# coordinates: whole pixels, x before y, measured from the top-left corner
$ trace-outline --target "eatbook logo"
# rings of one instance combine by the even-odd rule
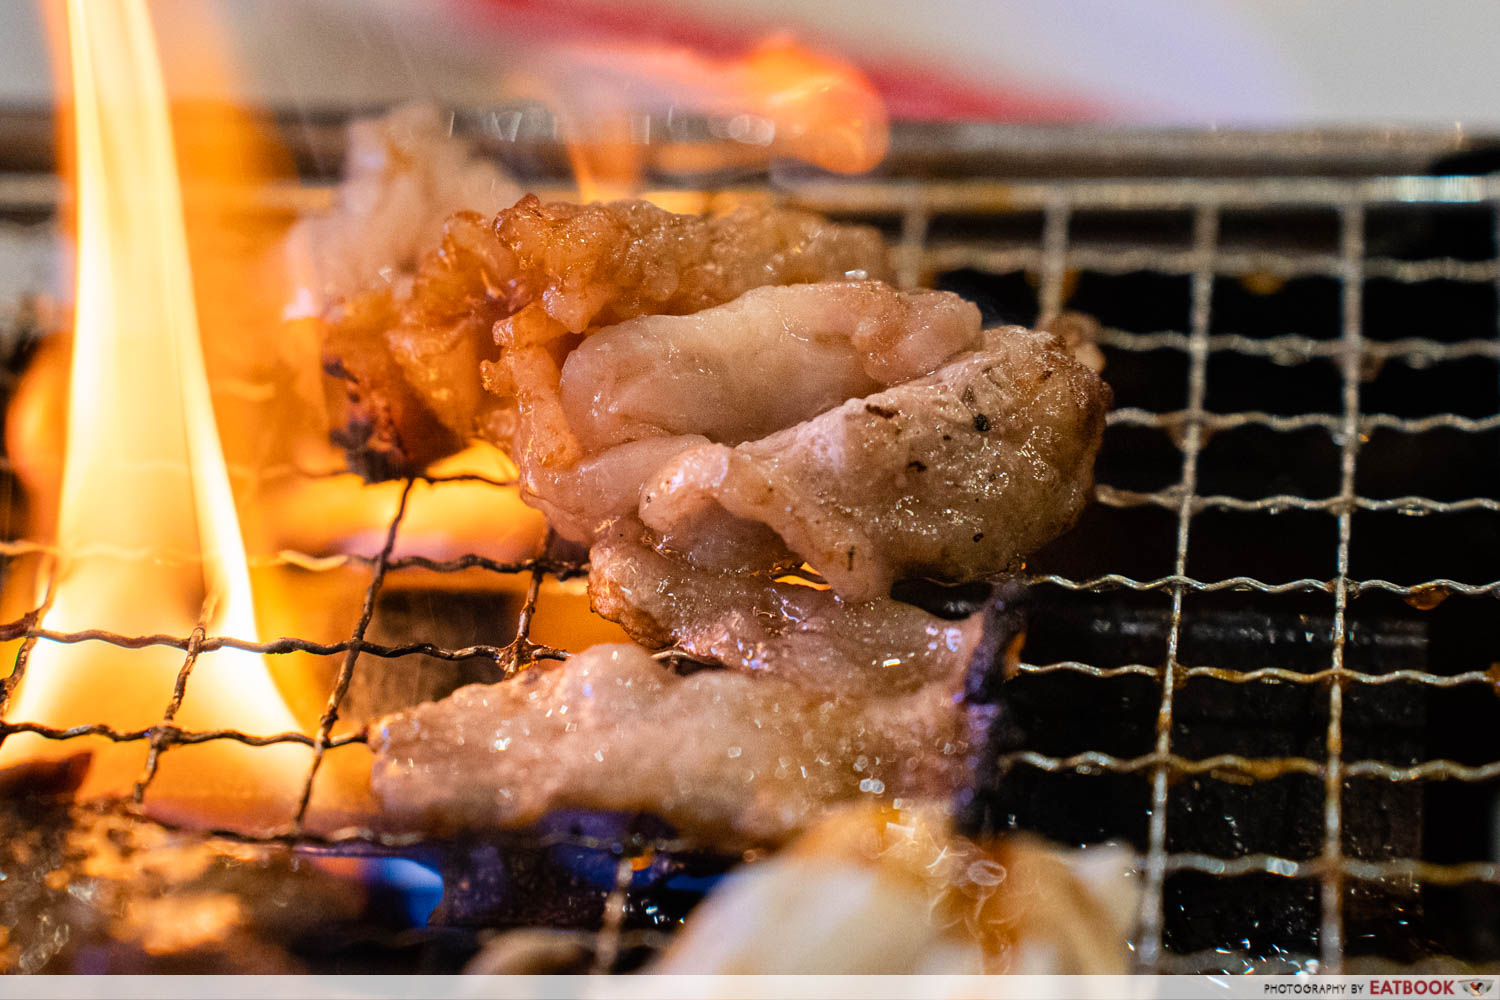
[[[1487,997],[1494,993],[1495,979],[1458,980],[1445,978],[1402,977],[1386,979],[1378,978],[1369,980],[1368,993],[1372,996],[1424,997],[1429,996],[1457,996],[1461,993],[1476,997]]]

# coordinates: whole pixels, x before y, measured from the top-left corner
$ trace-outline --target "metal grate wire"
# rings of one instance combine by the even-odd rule
[[[1001,766],[1057,773],[1139,775],[1150,782],[1150,810],[1136,948],[1141,969],[1173,968],[1186,959],[1163,950],[1164,886],[1169,876],[1185,871],[1225,878],[1255,875],[1318,881],[1321,912],[1319,943],[1322,971],[1338,971],[1344,959],[1343,899],[1347,883],[1405,879],[1424,885],[1500,884],[1500,863],[1437,863],[1410,856],[1368,861],[1346,856],[1342,841],[1344,785],[1352,777],[1398,783],[1487,782],[1500,777],[1500,759],[1476,765],[1438,758],[1404,766],[1368,759],[1343,759],[1343,701],[1350,688],[1410,683],[1436,689],[1472,686],[1492,696],[1497,672],[1479,665],[1451,675],[1408,669],[1374,675],[1350,668],[1344,658],[1350,601],[1370,592],[1416,597],[1435,592],[1473,600],[1500,592],[1500,580],[1466,581],[1437,577],[1410,584],[1351,576],[1355,512],[1393,511],[1424,517],[1500,510],[1497,498],[1365,497],[1355,488],[1361,440],[1376,429],[1413,435],[1438,428],[1472,435],[1500,429],[1500,414],[1477,418],[1450,413],[1411,417],[1362,410],[1360,387],[1365,364],[1396,359],[1421,364],[1500,357],[1500,339],[1364,339],[1362,291],[1368,278],[1410,283],[1435,280],[1500,285],[1500,260],[1366,258],[1366,209],[1390,205],[1495,207],[1500,197],[1497,179],[1408,176],[1357,180],[1291,179],[1025,183],[986,182],[807,184],[782,193],[788,200],[846,218],[889,220],[897,232],[897,271],[906,285],[961,266],[992,274],[1032,273],[1043,316],[1063,308],[1068,272],[1150,272],[1190,281],[1189,329],[1146,333],[1105,329],[1101,346],[1112,352],[1174,351],[1187,359],[1186,408],[1166,412],[1124,407],[1110,415],[1110,426],[1145,428],[1165,433],[1180,453],[1180,480],[1168,488],[1143,492],[1100,483],[1097,502],[1112,508],[1155,507],[1176,516],[1173,572],[1147,580],[1111,572],[1086,578],[1039,572],[1034,586],[1088,594],[1118,590],[1164,594],[1172,602],[1165,661],[1107,667],[1074,660],[1021,665],[1023,674],[1069,673],[1100,679],[1139,675],[1159,684],[1154,746],[1148,753],[1126,758],[1094,750],[1059,757],[1022,749],[1003,757]],[[333,735],[359,656],[394,658],[418,653],[444,660],[489,658],[508,676],[538,660],[566,658],[566,652],[531,640],[531,623],[546,579],[577,576],[587,567],[544,555],[507,564],[473,554],[451,559],[393,556],[409,497],[436,477],[407,480],[377,556],[328,557],[283,552],[276,561],[317,572],[351,564],[369,565],[372,576],[348,640],[329,643],[288,636],[261,642],[195,630],[188,636],[124,635],[98,630],[62,633],[41,626],[47,603],[0,627],[0,639],[23,639],[13,672],[0,689],[0,715],[38,643],[106,643],[126,648],[166,646],[185,654],[177,685],[158,725],[128,732],[97,724],[57,730],[22,721],[0,720],[0,740],[19,732],[61,741],[88,736],[149,745],[149,757],[133,798],[142,802],[161,756],[178,746],[224,739],[255,746],[294,742],[314,750],[294,821],[252,839],[321,844],[368,843],[401,846],[415,839],[357,827],[316,835],[303,824],[317,775],[328,751],[364,740],[361,734]],[[1168,805],[1178,778],[1204,773],[1260,782],[1295,773],[1321,779],[1324,797],[1322,851],[1307,860],[1258,853],[1228,858],[1168,850]],[[343,657],[316,732],[185,731],[173,724],[198,656],[224,647],[274,655],[298,652]],[[1250,758],[1230,753],[1194,760],[1173,751],[1174,694],[1194,677],[1242,685],[1264,682],[1327,687],[1328,715],[1323,757]],[[1329,595],[1333,620],[1332,653],[1327,668],[1306,674],[1271,666],[1245,671],[1180,661],[1184,598],[1218,591],[1264,596],[1300,593]],[[506,644],[448,648],[427,641],[385,646],[366,637],[378,599],[391,574],[410,568],[445,574],[477,570],[528,582],[514,637]],[[1332,577],[1266,581],[1245,574],[1199,580],[1188,572],[1194,516],[1211,510],[1276,513],[1300,510],[1334,517],[1338,541]],[[1209,434],[1243,427],[1327,433],[1339,450],[1339,490],[1334,496],[1310,497],[1281,493],[1245,498],[1199,492],[1199,460]],[[1215,278],[1251,274],[1328,277],[1340,283],[1341,332],[1336,340],[1291,334],[1259,337],[1213,332]],[[1208,358],[1219,353],[1271,359],[1286,365],[1322,360],[1337,364],[1341,403],[1327,413],[1212,412],[1206,408]],[[1339,249],[1336,254],[1222,249],[1219,235],[1224,211],[1314,207],[1338,213]],[[1193,242],[1188,250],[1070,244],[1070,228],[1083,210],[1191,213]],[[692,846],[683,841],[613,840],[553,833],[534,842],[610,850],[621,858],[597,954],[606,969],[620,950],[631,857]],[[1027,211],[1043,214],[1036,245],[931,238],[936,217],[990,218]],[[267,207],[277,211],[316,205],[327,192],[299,189],[271,193]],[[19,538],[4,543],[0,556],[51,555],[43,543]]]
[[[1156,724],[1155,764],[1152,773],[1152,800],[1137,953],[1142,964],[1152,968],[1157,964],[1162,947],[1163,893],[1166,870],[1167,799],[1169,790],[1174,694],[1178,684],[1179,656],[1185,586],[1181,581],[1171,585],[1171,614],[1164,666],[1160,672],[1161,695]],[[1189,393],[1185,433],[1182,439],[1182,467],[1176,530],[1175,576],[1185,580],[1192,519],[1192,499],[1197,493],[1198,462],[1203,446],[1203,419],[1207,377],[1207,334],[1213,275],[1211,269],[1218,238],[1218,214],[1212,205],[1198,206],[1194,220],[1194,247],[1199,263],[1192,276],[1189,348]]]

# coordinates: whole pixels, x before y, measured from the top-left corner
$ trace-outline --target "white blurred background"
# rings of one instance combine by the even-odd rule
[[[471,102],[495,98],[508,63],[542,46],[598,38],[611,43],[667,40],[722,54],[780,29],[851,59],[871,74],[898,116],[1030,120],[1081,120],[1221,127],[1328,124],[1392,124],[1500,130],[1500,3],[1370,0],[1049,0],[1040,3],[1003,0],[451,0],[155,0],[165,49],[193,46],[194,27],[181,5],[218,8],[240,54],[244,81],[257,99],[280,105],[379,104],[414,96]],[[32,0],[3,0],[0,4],[0,104],[38,105],[51,100],[41,16]]]

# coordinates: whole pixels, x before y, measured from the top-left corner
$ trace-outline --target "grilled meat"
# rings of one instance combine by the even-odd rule
[[[962,670],[899,696],[868,696],[854,690],[835,696],[810,691],[778,678],[709,670],[680,677],[634,645],[595,646],[555,667],[538,666],[502,684],[466,686],[440,702],[418,706],[383,721],[371,735],[377,755],[371,784],[387,818],[402,826],[441,831],[526,825],[559,808],[653,813],[686,834],[723,846],[779,842],[841,801],[911,797],[943,799],[951,795],[970,757],[965,720],[954,701],[962,688]],[[971,649],[980,630],[977,618],[964,634]]]
[[[643,486],[639,511],[642,521],[678,550],[693,553],[700,540],[713,542],[728,517],[766,526],[799,558],[809,563],[847,600],[869,600],[887,594],[894,580],[915,576],[961,581],[1000,573],[1071,525],[1086,504],[1092,487],[1092,464],[1102,436],[1109,392],[1096,375],[1073,360],[1050,335],[1008,327],[986,331],[977,350],[956,356],[935,372],[842,405],[761,439],[733,446],[718,443],[696,446],[675,456]]]
[[[573,463],[580,455],[557,401],[558,363],[580,334],[643,314],[685,314],[728,301],[752,287],[851,277],[887,277],[886,247],[873,228],[833,224],[813,213],[758,205],[706,217],[674,214],[641,201],[585,205],[545,203],[530,195],[492,216],[471,210],[453,213],[437,230],[422,219],[440,203],[453,212],[452,197],[412,206],[413,228],[400,232],[367,189],[380,185],[353,166],[340,210],[331,217],[306,220],[290,242],[295,260],[339,261],[300,280],[297,309],[323,317],[325,367],[347,384],[339,437],[359,470],[388,476],[415,470],[473,436],[506,446],[518,441],[549,465]],[[350,247],[346,231],[372,218],[393,238]],[[386,170],[376,176],[397,191],[409,179]],[[433,169],[413,154],[411,170],[420,179]],[[414,255],[411,245],[419,232],[429,249]],[[515,191],[495,183],[489,193]]]
[[[863,602],[848,602],[804,579],[758,574],[705,571],[658,552],[642,542],[639,523],[621,522],[592,548],[589,593],[594,610],[619,623],[639,642],[653,648],[673,646],[700,660],[722,664],[732,670],[785,679],[805,690],[835,695],[847,692],[890,695],[916,690],[935,678],[951,676],[971,652],[967,620],[945,620],[915,606],[885,597]]]

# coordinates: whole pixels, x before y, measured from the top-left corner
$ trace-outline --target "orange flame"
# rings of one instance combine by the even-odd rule
[[[78,242],[76,313],[53,598],[42,624],[60,632],[100,629],[123,634],[222,635],[254,640],[256,631],[245,553],[206,378],[166,93],[145,0],[67,0],[67,29],[73,89]],[[6,717],[55,728],[104,723],[119,731],[139,731],[165,722],[189,732],[231,728],[264,736],[298,728],[259,656],[229,649],[202,653],[186,675],[187,653],[164,645],[132,650],[101,642],[43,643],[36,647]],[[168,749],[144,793],[145,808],[164,818],[240,828],[278,825],[290,820],[311,755],[306,747],[286,744],[262,748],[216,740]],[[80,795],[127,795],[148,776],[146,742],[58,741],[21,733],[0,746],[0,765],[76,753],[84,743],[93,755]],[[185,691],[173,714],[174,687],[187,678]]]
[[[791,36],[780,36],[765,41],[750,52],[740,70],[750,106],[762,113],[775,129],[769,143],[772,149],[838,173],[858,173],[871,170],[883,160],[889,145],[889,123],[883,101],[869,80],[851,64],[798,44]]]
[[[564,46],[543,69],[540,90],[536,79],[516,84],[555,105],[568,134],[570,162],[583,200],[632,193],[640,181],[645,157],[639,132],[643,106],[661,104],[710,116],[717,134],[714,143],[696,145],[658,140],[657,165],[670,172],[701,172],[730,167],[766,166],[775,157],[791,157],[836,173],[861,173],[875,168],[883,159],[889,146],[889,120],[883,100],[869,79],[852,63],[802,44],[788,35],[774,35],[740,57],[725,59],[709,57],[682,46],[617,43]]]

